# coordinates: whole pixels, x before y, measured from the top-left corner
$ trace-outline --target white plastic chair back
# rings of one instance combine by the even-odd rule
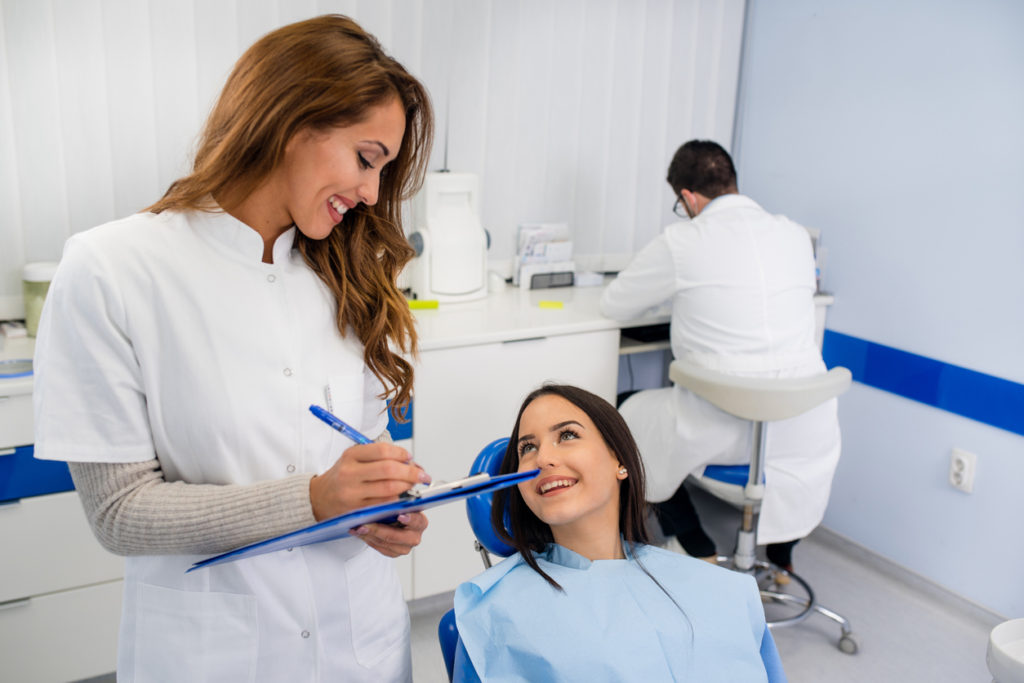
[[[670,365],[669,377],[675,383],[686,388],[722,410],[738,417],[758,422],[776,421],[797,416],[846,391],[850,387],[852,375],[847,368],[837,367],[821,375],[793,378],[744,377],[729,375],[705,368],[684,359],[675,361]]]

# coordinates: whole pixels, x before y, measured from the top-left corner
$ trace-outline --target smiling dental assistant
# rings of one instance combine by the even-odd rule
[[[775,645],[767,626],[754,578],[649,545],[646,532],[645,474],[636,443],[616,409],[600,397],[571,385],[545,385],[525,398],[499,471],[505,473],[540,468],[537,478],[495,493],[491,521],[498,534],[518,552],[457,589],[455,599],[456,620],[465,657],[455,656],[459,680],[786,681]]]
[[[239,59],[206,123],[190,174],[172,183],[163,198],[141,213],[82,232],[69,239],[45,307],[36,345],[36,457],[67,461],[95,535],[108,550],[127,556],[117,673],[119,681],[411,681],[408,613],[391,559],[418,545],[428,520],[420,513],[401,516],[401,526],[365,525],[351,537],[186,573],[197,559],[303,527],[363,506],[396,499],[399,493],[430,478],[387,435],[386,397],[398,408],[410,402],[413,368],[400,354],[416,352],[414,322],[394,279],[412,255],[402,232],[400,202],[419,187],[432,140],[432,111],[424,87],[382,51],[377,41],[345,16],[329,15],[286,26],[263,36]],[[378,442],[358,446],[309,415],[309,404],[321,404]]]

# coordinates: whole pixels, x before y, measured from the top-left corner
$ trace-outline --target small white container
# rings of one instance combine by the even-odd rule
[[[28,335],[34,337],[37,331],[40,317],[49,286],[58,265],[56,262],[35,262],[25,264],[23,271],[23,289],[25,312],[25,324]]]
[[[991,631],[987,651],[987,664],[990,672],[997,683],[1024,683],[1024,617],[1007,621],[998,625]]]

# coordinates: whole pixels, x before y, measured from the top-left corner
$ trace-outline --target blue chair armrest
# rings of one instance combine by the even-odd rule
[[[438,626],[438,635],[443,657],[446,667],[449,681],[453,680],[453,674],[456,648],[458,641],[458,633],[455,620],[454,609],[449,609],[442,617]]]
[[[481,683],[481,680],[475,669],[464,646],[463,642],[460,637],[457,642],[454,665],[454,672],[452,680],[455,683]]]
[[[447,671],[449,681],[456,681],[460,683],[479,683],[480,679],[459,636],[455,619],[454,609],[450,609],[442,617],[439,624],[438,632],[441,648]]]

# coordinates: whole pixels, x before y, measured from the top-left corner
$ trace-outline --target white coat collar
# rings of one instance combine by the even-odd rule
[[[709,202],[701,212],[697,218],[699,218],[722,211],[738,208],[749,208],[764,211],[755,201],[746,196],[740,194],[732,193],[719,196]]]
[[[257,231],[229,214],[218,207],[215,212],[197,211],[192,223],[203,237],[209,238],[241,261],[261,264],[263,255],[263,239]],[[274,264],[287,263],[295,241],[296,227],[293,225],[278,237],[274,244],[273,251]]]

